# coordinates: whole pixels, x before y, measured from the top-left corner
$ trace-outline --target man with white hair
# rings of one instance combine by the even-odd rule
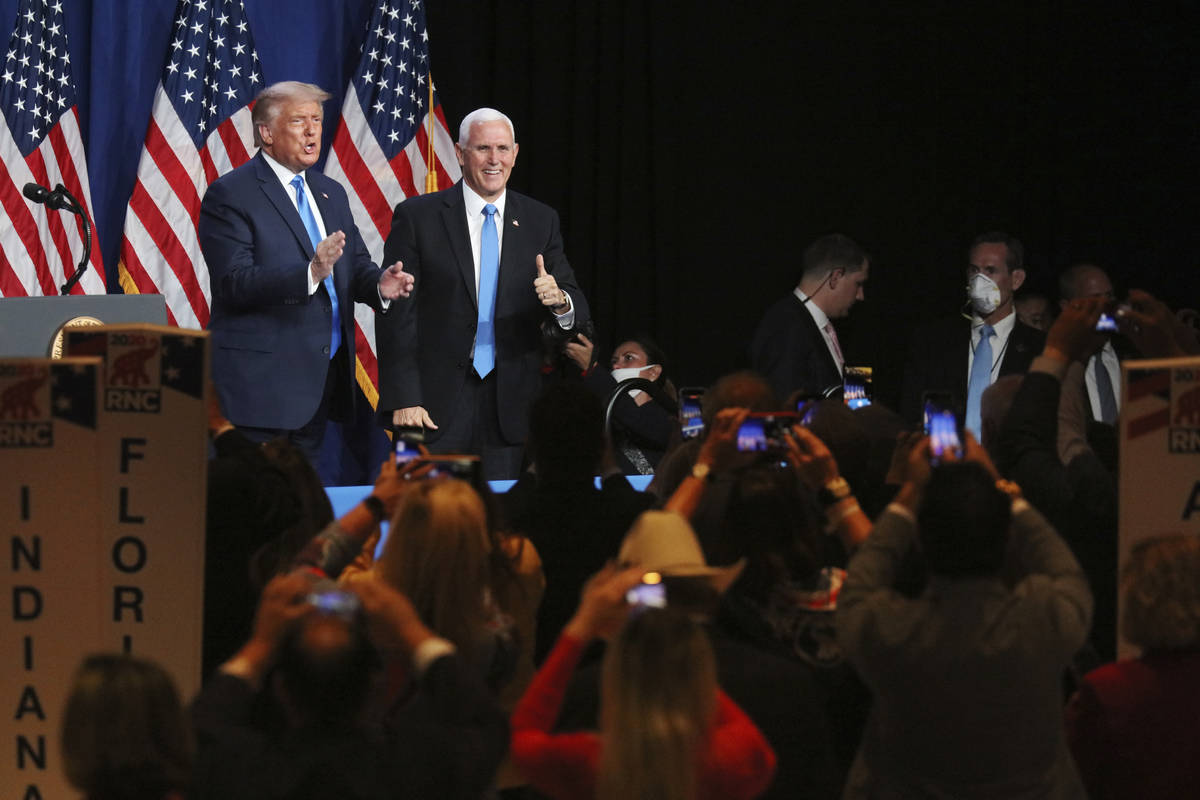
[[[385,261],[399,260],[417,281],[412,296],[394,303],[388,316],[377,318],[376,333],[379,352],[380,409],[394,425],[423,427],[431,451],[479,453],[488,479],[517,477],[527,431],[529,406],[541,387],[542,322],[552,319],[566,331],[588,319],[588,306],[564,253],[557,212],[546,205],[505,188],[519,150],[511,120],[499,111],[482,107],[463,118],[455,151],[464,176],[457,185],[437,193],[407,198],[396,207],[385,247]]]

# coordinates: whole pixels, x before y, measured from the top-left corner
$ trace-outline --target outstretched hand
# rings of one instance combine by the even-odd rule
[[[381,647],[401,646],[410,654],[425,640],[436,635],[421,620],[409,598],[375,575],[370,575],[352,583],[349,587],[360,599],[370,635]]]
[[[822,440],[808,429],[801,425],[795,425],[786,434],[790,462],[801,480],[812,489],[817,490],[839,476],[839,468],[831,452]]]
[[[1085,361],[1105,344],[1105,335],[1095,330],[1096,324],[1108,301],[1105,296],[1077,298],[1066,304],[1058,318],[1054,322],[1047,333],[1044,355],[1070,363],[1074,361]]]
[[[707,463],[715,473],[727,471],[738,455],[737,440],[738,431],[750,412],[747,408],[732,407],[719,410],[715,416],[698,453],[696,463]]]
[[[565,353],[581,370],[586,372],[592,364],[594,345],[583,333],[577,333],[574,339],[565,344]]]
[[[1163,302],[1144,291],[1134,289],[1129,292],[1130,308],[1124,311],[1118,318],[1119,329],[1134,343],[1143,356],[1150,358],[1183,356],[1200,352],[1194,333],[1186,323],[1177,318]]]
[[[438,427],[423,406],[412,406],[393,410],[393,425],[408,427],[422,427],[436,430]]]
[[[580,604],[573,617],[564,628],[564,632],[585,642],[598,637],[610,638],[618,632],[628,616],[627,592],[641,581],[644,569],[639,566],[623,567],[610,563],[589,579],[583,590]]]
[[[345,233],[339,230],[331,233],[316,246],[313,259],[310,263],[311,272],[314,283],[319,283],[332,274],[334,266],[343,253],[346,240]]]
[[[411,274],[404,271],[402,262],[398,261],[381,272],[379,280],[379,292],[384,299],[393,300],[401,297],[406,298],[411,295],[415,282],[415,277]]]

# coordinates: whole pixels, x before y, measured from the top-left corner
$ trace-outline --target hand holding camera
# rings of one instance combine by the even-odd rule
[[[1115,307],[1106,296],[1077,298],[1068,303],[1047,333],[1044,355],[1069,363],[1073,361],[1085,361],[1105,344],[1105,332],[1097,327],[1102,314],[1107,310],[1116,311]]]

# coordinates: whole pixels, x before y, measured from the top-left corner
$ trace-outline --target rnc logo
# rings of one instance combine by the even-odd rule
[[[161,395],[161,368],[160,341],[156,337],[139,334],[124,334],[114,333],[109,336],[107,385],[104,394],[104,407],[108,411],[155,413],[159,412]]]
[[[0,447],[51,447],[53,443],[53,426],[50,421],[50,371],[46,366],[24,365],[7,365],[0,368]]]
[[[1200,452],[1200,384],[1180,393],[1175,399],[1169,434],[1169,449],[1171,453],[1183,454]]]

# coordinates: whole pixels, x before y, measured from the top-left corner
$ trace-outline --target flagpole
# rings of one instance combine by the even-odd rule
[[[427,73],[429,91],[428,112],[428,121],[426,165],[427,171],[425,181],[425,193],[432,193],[438,191],[438,182],[435,157],[434,144],[435,111],[434,102],[434,90],[431,73]]]

